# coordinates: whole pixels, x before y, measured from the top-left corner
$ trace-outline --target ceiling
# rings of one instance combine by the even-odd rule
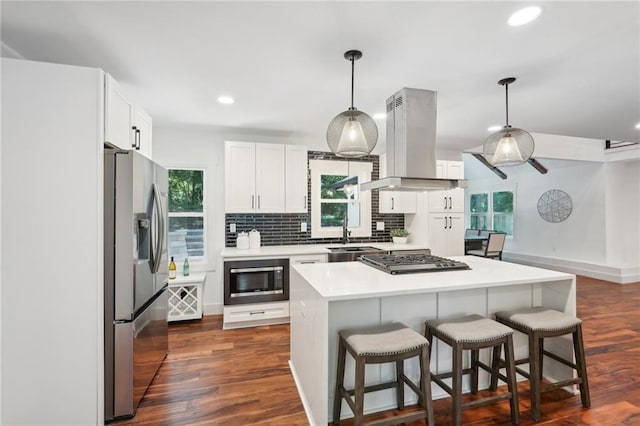
[[[639,141],[640,131],[633,126],[640,121],[640,2],[574,2],[395,2],[265,2],[169,2],[165,1],[121,2],[15,2],[1,1],[1,37],[5,56],[102,68],[113,75],[152,115],[156,126],[193,125],[224,129],[241,129],[323,144],[328,121],[350,106],[351,66],[342,54],[349,49],[360,49],[364,57],[355,63],[355,107],[371,115],[385,110],[385,99],[404,86],[438,91],[437,148],[463,150],[480,145],[488,133],[487,126],[505,124],[504,90],[496,81],[512,75],[518,79],[509,89],[509,123],[526,131],[601,139]],[[509,27],[505,21],[515,10],[534,3],[544,8],[539,20],[521,27]],[[221,105],[216,100],[222,93],[235,97],[235,105]],[[382,141],[385,133],[384,119],[378,121]]]

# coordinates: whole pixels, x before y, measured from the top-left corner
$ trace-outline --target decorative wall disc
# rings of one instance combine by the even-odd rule
[[[569,217],[572,211],[572,201],[570,196],[562,190],[552,189],[542,194],[538,200],[537,207],[538,212],[541,218],[548,222],[557,223],[564,221]]]

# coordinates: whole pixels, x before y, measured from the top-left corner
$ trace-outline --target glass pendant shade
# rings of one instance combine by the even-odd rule
[[[527,132],[521,129],[505,126],[504,128],[488,137],[483,146],[483,154],[487,161],[493,165],[498,165],[505,166],[522,164],[529,160],[534,150],[534,141],[531,135]]]
[[[509,122],[508,85],[516,81],[515,77],[509,77],[500,80],[497,84],[505,86],[506,125],[500,130],[490,135],[485,141],[483,145],[483,155],[490,164],[496,166],[506,166],[523,164],[529,160],[533,154],[534,148],[534,141],[531,135],[527,132],[521,129],[510,127]]]
[[[327,142],[332,152],[341,157],[352,158],[361,157],[369,154],[374,148],[377,142],[378,134],[377,126],[371,117],[365,113],[353,109],[345,111],[335,117],[330,123],[327,130]]]
[[[371,117],[365,113],[357,110],[354,106],[354,62],[362,57],[362,52],[355,50],[345,52],[344,57],[351,62],[352,71],[351,76],[351,107],[347,110],[337,115],[329,124],[326,134],[327,143],[332,152],[340,157],[353,158],[365,156],[371,153],[377,143],[378,133],[377,126]]]

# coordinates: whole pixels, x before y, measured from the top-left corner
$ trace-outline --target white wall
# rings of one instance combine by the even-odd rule
[[[205,194],[207,215],[206,222],[208,239],[207,243],[208,259],[206,263],[190,262],[191,272],[206,272],[207,276],[205,284],[203,305],[205,314],[221,314],[223,305],[222,261],[219,254],[225,244],[224,181],[224,141],[228,140],[266,143],[301,144],[305,142],[289,134],[282,134],[241,130],[197,127],[193,126],[158,127],[154,125],[153,134],[153,160],[166,167],[187,167],[202,168],[206,170]],[[310,149],[326,149],[326,145],[316,144]]]
[[[466,193],[507,188],[515,189],[516,211],[514,222],[514,237],[505,242],[505,258],[583,274],[617,282],[637,281],[640,262],[637,251],[640,239],[638,221],[638,162],[613,163],[560,160],[537,158],[549,171],[544,176],[527,164],[519,166],[501,168],[509,177],[503,181],[470,155],[465,155],[465,177],[470,182]],[[560,189],[571,196],[574,208],[568,219],[559,223],[550,223],[543,220],[537,212],[537,203],[540,196],[549,189]]]

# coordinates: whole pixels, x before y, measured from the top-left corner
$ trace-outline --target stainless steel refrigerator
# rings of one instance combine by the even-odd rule
[[[105,395],[105,421],[133,416],[139,403],[166,355],[168,346],[167,299],[167,213],[168,171],[136,152],[119,150],[105,147],[104,165],[105,175],[104,226],[105,256],[104,275]]]

